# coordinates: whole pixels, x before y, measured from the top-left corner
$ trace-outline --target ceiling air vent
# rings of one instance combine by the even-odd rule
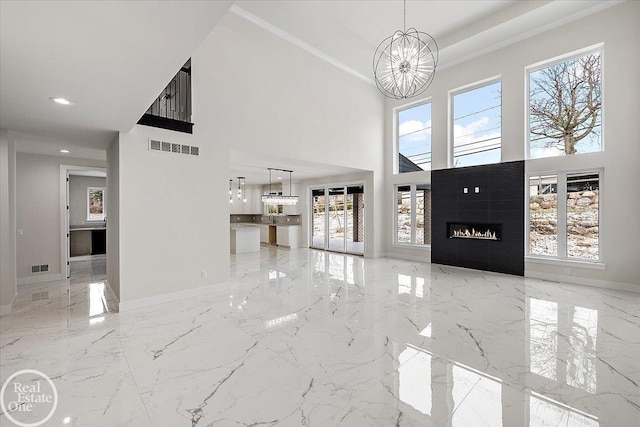
[[[155,140],[150,139],[149,145],[149,149],[153,151],[161,151],[161,147],[162,145],[161,141]]]
[[[162,142],[162,151],[165,152],[171,152],[171,143],[166,142]]]
[[[190,149],[191,147],[187,145],[182,145],[181,149],[181,153],[184,154],[188,154],[190,153]]]
[[[172,150],[170,150],[174,153],[180,153],[181,149],[181,145],[179,144],[172,143],[171,146],[172,146]]]
[[[193,146],[191,146],[191,155],[193,155],[198,156],[199,154],[199,147]]]

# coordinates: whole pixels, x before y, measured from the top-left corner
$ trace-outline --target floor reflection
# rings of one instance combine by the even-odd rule
[[[564,382],[568,385],[595,394],[597,390],[596,360],[598,321],[598,310],[565,304],[561,305],[551,301],[529,298],[529,340],[530,372],[554,381]],[[565,332],[564,334],[559,334],[559,330]]]
[[[530,418],[529,427],[571,426],[572,427],[599,427],[598,419],[590,415],[579,411],[575,409],[544,397],[533,392],[529,399],[529,410]]]

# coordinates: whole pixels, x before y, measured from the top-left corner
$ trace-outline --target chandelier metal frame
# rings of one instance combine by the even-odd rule
[[[269,194],[262,195],[261,199],[264,204],[291,205],[297,205],[299,197],[291,195],[292,174],[293,170],[289,170],[274,168],[268,168],[269,172]],[[289,196],[282,195],[272,191],[272,172],[273,170],[285,172],[289,172],[289,182],[290,180],[289,189]]]
[[[404,20],[403,30],[398,30],[381,42],[376,49],[373,60],[373,67],[374,77],[377,87],[384,96],[395,99],[404,99],[411,98],[424,93],[433,81],[439,57],[439,50],[435,39],[427,33],[419,31],[412,27],[407,30],[406,25],[406,0],[404,0]]]

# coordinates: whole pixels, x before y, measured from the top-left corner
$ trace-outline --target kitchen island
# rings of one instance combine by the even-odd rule
[[[230,227],[230,245],[231,253],[237,254],[241,253],[258,252],[260,249],[260,229],[258,225],[240,224],[232,224]]]

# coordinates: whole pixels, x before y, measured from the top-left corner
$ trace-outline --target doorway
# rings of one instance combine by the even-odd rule
[[[364,254],[364,222],[365,218],[364,203],[364,185],[352,185],[350,186],[334,186],[311,189],[311,247],[330,251],[360,255]]]
[[[97,262],[103,265],[106,261],[106,169],[79,166],[61,165],[61,180],[63,184],[61,194],[61,210],[62,246],[61,251],[63,272],[67,271],[65,276],[70,279],[73,262],[76,270],[85,264],[77,264],[81,261],[93,265]]]

